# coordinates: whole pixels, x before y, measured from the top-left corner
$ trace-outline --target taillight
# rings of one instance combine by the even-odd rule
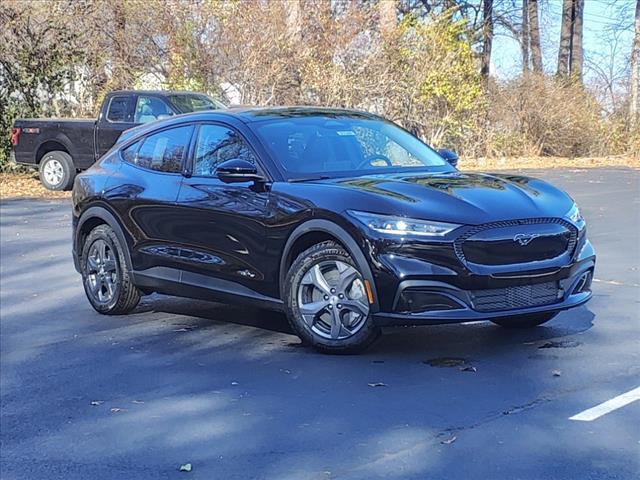
[[[11,142],[13,146],[17,146],[18,144],[21,131],[21,129],[19,128],[12,128],[11,141]]]

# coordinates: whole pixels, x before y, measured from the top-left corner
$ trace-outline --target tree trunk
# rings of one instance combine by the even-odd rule
[[[630,119],[632,127],[640,125],[640,0],[637,0],[635,12],[635,36],[632,50],[631,65],[631,88],[630,111]]]
[[[302,14],[301,9],[300,0],[285,0],[286,18],[287,29],[289,34],[291,38],[298,40],[300,39],[302,28]]]
[[[529,35],[528,12],[528,0],[522,0],[522,14],[521,37],[522,68],[523,76],[527,77],[529,73]]]
[[[379,15],[380,31],[383,35],[387,35],[393,32],[396,27],[397,17],[396,4],[396,0],[380,0],[378,5],[379,11]]]
[[[481,60],[481,75],[485,82],[487,82],[490,74],[491,55],[493,36],[493,0],[483,0],[483,44]]]
[[[538,74],[542,74],[543,72],[541,47],[540,44],[540,34],[538,18],[538,0],[528,0],[528,15],[530,36],[531,56],[533,71]]]
[[[571,43],[572,37],[573,11],[573,0],[563,0],[561,31],[558,58],[557,74],[560,76],[568,76],[570,68]]]
[[[583,70],[583,22],[584,0],[574,0],[574,11],[572,30],[572,40],[570,72],[572,76],[580,82],[582,82]]]

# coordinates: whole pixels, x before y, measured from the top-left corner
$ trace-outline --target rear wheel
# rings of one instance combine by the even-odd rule
[[[373,343],[380,336],[380,330],[373,323],[363,277],[356,265],[347,252],[338,244],[332,241],[326,241],[311,247],[298,256],[289,270],[286,281],[286,303],[288,319],[293,329],[303,341],[326,353],[355,353],[361,351]]]
[[[492,322],[506,328],[530,328],[538,326],[547,322],[556,316],[559,312],[552,312],[548,313],[543,313],[522,315],[496,318],[491,319]]]
[[[107,225],[99,225],[90,232],[83,244],[81,266],[84,289],[88,299],[95,310],[102,314],[115,315],[126,314],[133,310],[139,302],[140,296],[139,290],[134,286],[128,273],[122,248],[113,229]]]
[[[68,153],[61,151],[53,151],[45,154],[41,160],[39,166],[39,176],[41,182],[47,189],[57,191],[68,190],[72,188],[74,179],[76,175],[76,170],[71,157]]]

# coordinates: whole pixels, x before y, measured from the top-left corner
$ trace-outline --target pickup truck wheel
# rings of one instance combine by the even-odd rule
[[[41,182],[47,189],[57,191],[70,190],[73,185],[73,182],[76,175],[76,170],[71,157],[68,153],[60,151],[52,151],[45,154],[41,160],[39,166],[39,174]]]
[[[357,266],[348,253],[337,242],[325,241],[309,248],[298,256],[287,273],[285,292],[285,305],[290,325],[303,342],[324,353],[339,354],[349,354],[361,352],[377,340],[380,335],[380,329],[374,325],[362,275]]]
[[[126,266],[126,262],[121,246],[113,229],[107,225],[99,225],[91,231],[85,240],[82,248],[81,271],[86,295],[93,308],[101,314],[110,315],[122,315],[131,312],[136,306],[140,299],[140,292],[133,283]]]

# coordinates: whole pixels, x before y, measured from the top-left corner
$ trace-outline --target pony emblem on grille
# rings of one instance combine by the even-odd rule
[[[528,245],[528,244],[536,238],[540,236],[540,234],[534,234],[536,233],[528,234],[520,233],[516,235],[515,235],[513,239],[514,241],[519,243],[519,245],[524,246]]]

